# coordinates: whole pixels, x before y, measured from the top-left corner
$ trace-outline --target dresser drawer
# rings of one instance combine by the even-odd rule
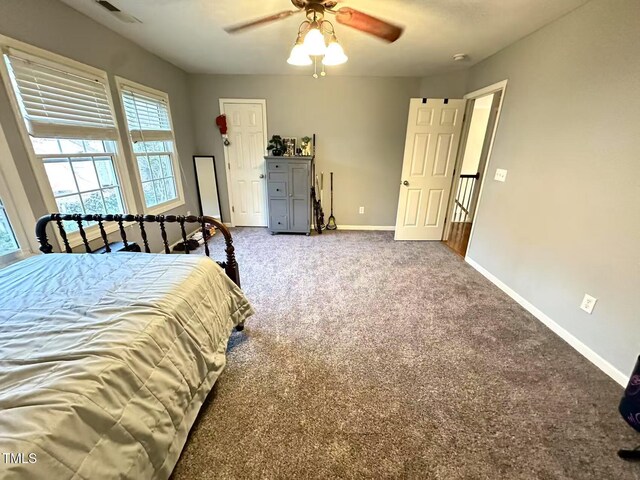
[[[270,215],[274,216],[287,216],[289,212],[288,211],[288,203],[289,203],[287,199],[269,199],[269,211]]]
[[[288,164],[287,161],[268,161],[267,164],[267,169],[270,171],[281,171],[286,172],[288,168]]]
[[[269,198],[283,198],[287,196],[287,184],[284,182],[268,182],[268,194]]]
[[[271,216],[270,221],[270,231],[288,231],[288,216]]]
[[[267,174],[267,178],[268,182],[282,182],[286,183],[288,180],[288,173],[284,171],[283,172],[277,171],[269,171]]]
[[[281,199],[275,198],[269,200],[269,229],[272,231],[287,231],[289,227],[288,214],[288,199]]]

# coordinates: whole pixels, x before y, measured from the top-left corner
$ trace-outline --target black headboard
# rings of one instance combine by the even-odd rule
[[[99,229],[106,254],[111,252],[110,245],[104,225],[108,223],[116,223],[126,251],[130,244],[125,231],[126,224],[133,223],[138,225],[143,243],[144,252],[151,253],[148,241],[148,224],[156,223],[164,246],[164,253],[171,253],[167,237],[165,223],[175,223],[179,224],[184,247],[184,253],[190,253],[185,225],[190,223],[200,225],[203,237],[208,238],[205,234],[208,225],[212,225],[223,234],[225,242],[226,262],[218,262],[225,270],[230,279],[240,286],[239,270],[236,262],[232,237],[228,229],[224,224],[212,217],[207,216],[145,215],[123,214],[67,214],[54,213],[41,217],[36,224],[36,236],[40,244],[40,251],[46,254],[53,253],[53,248],[47,237],[47,227],[51,222],[56,225],[66,253],[73,253],[64,226],[63,222],[70,221],[76,223],[86,252],[92,253],[83,222],[95,222]],[[209,245],[205,240],[204,245],[205,255],[210,256]]]

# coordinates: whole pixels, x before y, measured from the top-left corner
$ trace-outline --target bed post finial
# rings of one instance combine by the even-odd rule
[[[224,267],[226,273],[237,286],[240,287],[240,279],[238,265],[235,256],[235,249],[233,245],[233,240],[229,229],[221,222],[210,216],[203,216],[202,218],[203,222],[215,226],[222,234],[225,240],[226,261]]]
[[[35,231],[36,229],[36,237],[40,245],[39,251],[45,254],[49,254],[53,252],[53,247],[48,241],[46,229],[49,222],[55,220],[60,221],[60,214],[51,214],[43,216],[37,221]]]

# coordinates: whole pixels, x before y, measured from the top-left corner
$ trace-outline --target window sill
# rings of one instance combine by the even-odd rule
[[[146,208],[146,213],[152,215],[157,215],[162,214],[179,207],[185,205],[185,201],[181,198],[150,207]]]
[[[16,263],[29,257],[35,254],[31,253],[33,252],[22,250],[17,251],[13,252],[0,256],[0,269],[1,269],[10,265]]]

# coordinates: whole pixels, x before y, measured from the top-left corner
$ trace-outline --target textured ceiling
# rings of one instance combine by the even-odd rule
[[[478,62],[583,4],[588,0],[345,0],[344,4],[405,26],[405,33],[396,43],[389,45],[377,39],[336,23],[337,35],[350,59],[346,65],[331,68],[331,74],[387,76],[426,76],[466,67]],[[228,35],[223,27],[292,8],[290,0],[110,0],[112,4],[141,20],[143,24],[126,24],[111,15],[92,0],[61,0],[69,5],[163,58],[189,72],[227,74],[281,74],[308,73],[308,68],[288,66],[286,59],[296,37],[297,27],[303,18],[299,15],[240,34]],[[469,59],[454,64],[451,57],[457,53],[466,53]]]

